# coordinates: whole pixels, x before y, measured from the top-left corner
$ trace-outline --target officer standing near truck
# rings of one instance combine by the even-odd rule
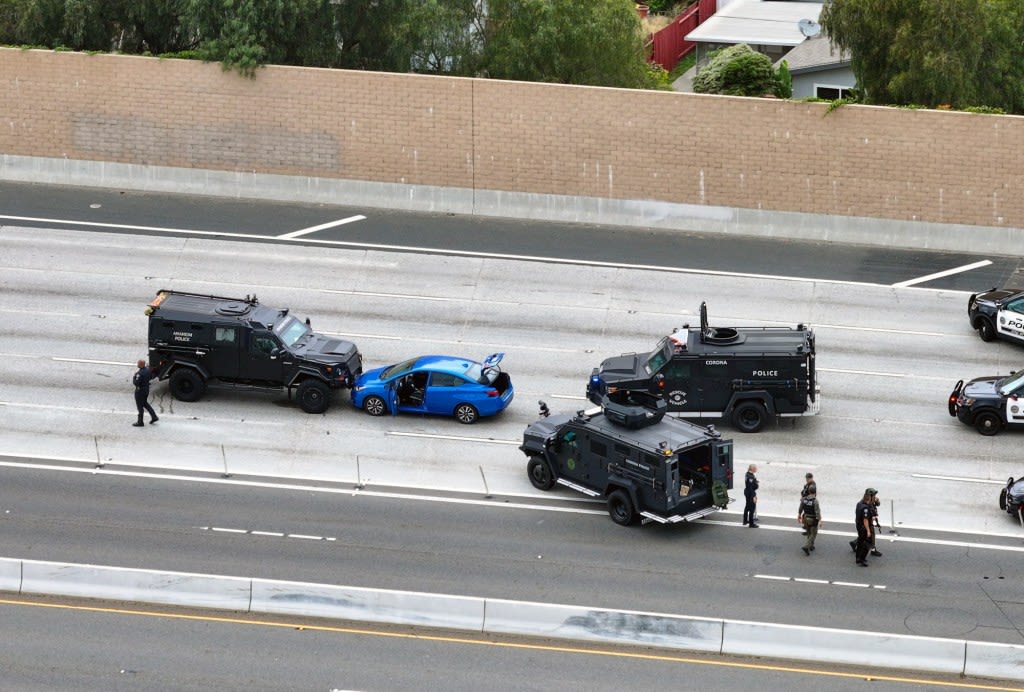
[[[156,423],[159,419],[154,410],[151,406],[148,401],[150,386],[150,382],[154,375],[151,369],[147,366],[146,361],[140,359],[137,363],[138,371],[134,374],[133,379],[135,401],[138,412],[138,421],[132,425],[135,427],[144,427],[143,418],[144,410],[150,414],[150,424]]]
[[[867,567],[866,557],[873,541],[874,528],[873,524],[874,502],[877,492],[874,488],[867,488],[861,501],[857,503],[855,511],[855,523],[857,531],[857,539],[855,553],[857,564],[863,567]]]
[[[756,477],[757,468],[756,464],[750,464],[745,476],[745,486],[744,488],[745,504],[743,516],[743,524],[753,528],[757,528],[756,517],[756,510],[757,492],[759,483]]]
[[[803,535],[806,535],[805,543],[802,549],[805,555],[809,555],[815,548],[814,544],[821,520],[821,513],[819,504],[816,497],[816,489],[812,483],[801,498],[798,512],[797,521],[802,524],[805,530]]]

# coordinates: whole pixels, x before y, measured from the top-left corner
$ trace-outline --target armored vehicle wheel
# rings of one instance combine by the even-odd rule
[[[169,388],[172,395],[177,399],[181,401],[190,402],[198,401],[203,395],[205,391],[205,382],[202,376],[196,371],[190,368],[179,368],[172,373],[169,380]]]
[[[363,402],[363,409],[372,416],[382,416],[387,410],[387,406],[384,400],[380,397],[371,395],[365,398]]]
[[[1000,430],[1002,426],[1002,422],[997,414],[991,411],[981,411],[975,418],[974,424],[977,431],[981,434],[987,436],[992,436],[997,434]]]
[[[636,514],[631,500],[628,494],[622,490],[617,490],[609,495],[607,502],[609,515],[614,522],[622,526],[628,526],[633,524],[636,519]]]
[[[739,403],[739,405],[734,409],[732,416],[732,420],[735,427],[740,431],[746,433],[752,433],[760,431],[763,428],[767,418],[767,412],[761,403],[750,401]]]
[[[550,490],[554,484],[554,478],[546,462],[542,459],[536,456],[532,456],[529,460],[527,470],[530,481],[535,488],[545,491]]]
[[[1000,493],[999,500],[999,508],[1003,511],[1007,511],[1007,489],[1003,488]]]
[[[981,318],[978,322],[977,329],[981,339],[986,342],[990,342],[996,338],[996,331],[992,321],[986,318]]]
[[[466,403],[462,403],[455,408],[454,415],[459,422],[465,424],[472,424],[478,419],[479,415],[477,409],[473,406]]]
[[[299,406],[304,412],[312,414],[324,413],[327,409],[329,405],[329,389],[325,384],[317,380],[307,379],[300,383],[297,390],[297,397]]]

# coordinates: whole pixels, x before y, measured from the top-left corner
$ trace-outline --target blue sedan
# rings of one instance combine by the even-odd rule
[[[460,357],[433,355],[419,356],[393,365],[364,372],[357,380],[351,391],[353,404],[371,415],[380,416],[386,413],[408,412],[454,416],[460,423],[472,424],[480,417],[493,416],[505,409],[513,399],[514,391],[509,375],[501,371],[499,364],[505,354],[497,353],[487,357],[482,363]]]

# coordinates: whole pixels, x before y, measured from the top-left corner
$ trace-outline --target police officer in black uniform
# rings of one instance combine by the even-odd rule
[[[745,478],[744,495],[746,500],[743,515],[743,524],[755,529],[759,526],[756,521],[756,510],[757,492],[759,483],[755,475],[758,467],[754,464],[750,464],[746,473]]]
[[[138,411],[138,418],[137,422],[133,423],[133,427],[144,427],[143,416],[144,411],[148,412],[150,416],[150,424],[156,423],[159,419],[154,410],[148,402],[150,382],[154,375],[152,371],[146,364],[146,360],[140,360],[136,363],[139,369],[133,376],[133,380],[135,400]]]
[[[864,568],[868,566],[866,559],[869,550],[873,542],[874,530],[873,522],[874,516],[874,502],[877,492],[874,488],[867,488],[861,501],[857,503],[855,513],[855,523],[857,531],[857,538],[855,551],[856,563]]]

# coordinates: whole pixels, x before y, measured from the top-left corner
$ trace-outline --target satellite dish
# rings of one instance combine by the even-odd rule
[[[821,31],[821,27],[819,23],[810,19],[801,19],[798,23],[799,30],[804,36],[809,38],[817,36]]]

